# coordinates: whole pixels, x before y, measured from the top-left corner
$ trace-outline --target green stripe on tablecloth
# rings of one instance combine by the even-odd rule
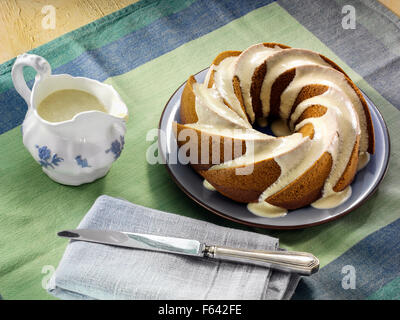
[[[367,298],[370,300],[400,300],[400,277],[398,277],[390,282],[384,286],[379,290]]]
[[[280,42],[296,47],[303,47],[318,51],[337,61],[380,108],[394,137],[400,134],[398,126],[400,113],[363,80],[348,68],[325,46],[278,5],[275,3],[254,11],[206,35],[180,47],[123,75],[105,81],[114,85],[127,103],[130,112],[125,149],[106,177],[91,184],[78,187],[61,186],[47,178],[22,145],[20,130],[16,128],[0,136],[2,151],[0,155],[0,173],[2,180],[0,187],[0,223],[1,245],[7,244],[7,249],[0,256],[0,292],[5,299],[51,298],[42,287],[43,267],[47,265],[56,267],[66,246],[66,241],[55,236],[58,230],[76,227],[95,199],[102,194],[123,198],[138,204],[232,227],[249,229],[216,216],[197,206],[177,188],[162,165],[148,165],[144,155],[151,143],[145,140],[146,133],[157,126],[163,107],[176,88],[190,75],[206,67],[218,52],[229,49],[243,49],[254,43],[266,41]],[[280,237],[282,245],[289,249],[310,251],[317,255],[324,266],[370,233],[400,217],[394,206],[394,200],[400,198],[396,187],[400,171],[397,162],[392,161],[392,166],[378,193],[362,207],[351,214],[335,222],[305,230],[277,232],[257,229],[257,231]],[[400,153],[400,143],[392,141],[393,158]]]
[[[164,1],[142,0],[99,19],[80,28],[55,39],[28,52],[45,57],[54,69],[74,59],[86,51],[101,47],[107,44],[147,25],[158,19],[179,11],[191,5],[195,0],[176,0]],[[12,87],[10,72],[15,59],[14,58],[0,65],[0,93]],[[27,70],[25,78],[28,81],[34,78],[35,72],[32,70]],[[121,18],[130,14],[130,19]]]

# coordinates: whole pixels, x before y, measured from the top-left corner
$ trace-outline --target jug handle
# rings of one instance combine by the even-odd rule
[[[31,91],[28,87],[24,78],[23,72],[23,68],[27,66],[34,68],[37,74],[34,81],[40,81],[44,78],[51,74],[51,67],[47,60],[40,56],[33,54],[29,54],[25,53],[18,56],[12,68],[11,74],[13,83],[16,90],[22,97],[26,102],[29,108],[31,106],[30,101],[31,95]]]

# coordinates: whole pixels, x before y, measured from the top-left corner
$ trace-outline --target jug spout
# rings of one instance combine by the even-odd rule
[[[121,119],[127,122],[129,117],[127,107],[120,96],[111,85],[110,87],[114,92],[114,101],[109,104],[108,110],[108,114],[118,119]]]

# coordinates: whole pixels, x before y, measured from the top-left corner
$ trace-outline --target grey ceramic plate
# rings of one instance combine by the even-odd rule
[[[159,150],[166,161],[166,167],[171,176],[180,188],[193,200],[210,211],[223,217],[240,223],[263,228],[286,229],[304,228],[328,222],[347,214],[361,205],[375,192],[386,172],[390,154],[390,140],[386,125],[379,111],[368,97],[364,95],[369,106],[375,130],[375,153],[366,167],[358,173],[352,184],[352,197],[337,208],[321,210],[309,206],[289,212],[286,216],[278,218],[268,218],[256,216],[248,211],[246,205],[230,200],[217,192],[209,191],[203,187],[203,179],[188,165],[168,163],[169,156],[176,146],[176,142],[172,127],[173,121],[180,122],[180,100],[184,85],[183,83],[172,96],[165,107],[160,120],[159,129],[166,134],[164,140],[159,134]],[[203,82],[208,68],[195,75],[197,82]]]

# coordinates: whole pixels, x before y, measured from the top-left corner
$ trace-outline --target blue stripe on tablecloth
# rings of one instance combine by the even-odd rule
[[[359,242],[339,257],[324,267],[317,274],[301,280],[292,299],[366,299],[376,292],[384,286],[400,276],[400,239],[399,235],[400,225],[400,219],[399,219],[371,234]],[[348,265],[355,267],[355,289],[343,289],[342,284],[343,277],[347,274],[342,272],[342,268]]]
[[[375,0],[304,0],[300,1],[286,0],[278,0],[279,4],[284,8],[305,27],[324,43],[354,70],[358,73],[385,98],[398,109],[400,109],[400,19],[386,8]],[[345,15],[341,13],[344,5],[351,5],[355,8],[356,16],[356,29],[343,29],[342,20]]]
[[[186,9],[162,18],[107,45],[97,49],[87,51],[75,59],[53,70],[54,74],[68,73],[74,76],[84,76],[103,81],[109,77],[125,73],[186,43],[210,32],[258,8],[274,2],[274,0],[254,0],[250,1],[222,0],[214,2],[207,0],[198,0]],[[26,104],[14,89],[10,89],[0,94],[0,134],[5,132],[21,124],[26,112]],[[32,80],[28,85],[32,86]]]

